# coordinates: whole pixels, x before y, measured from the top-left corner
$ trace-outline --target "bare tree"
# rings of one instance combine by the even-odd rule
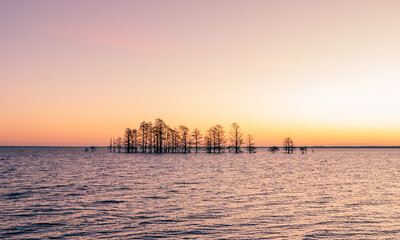
[[[141,143],[142,153],[146,153],[147,151],[148,131],[147,129],[148,127],[147,123],[144,121],[140,124],[139,129],[139,136],[141,140]]]
[[[156,150],[155,152],[158,153],[162,153],[163,151],[163,146],[164,148],[163,142],[165,137],[165,133],[166,125],[164,121],[162,119],[158,118],[155,122],[153,128],[154,133]]]
[[[165,131],[165,149],[166,147],[165,151],[166,153],[170,153],[172,150],[172,130],[167,124]]]
[[[142,121],[138,129],[134,129],[126,128],[124,132],[123,139],[121,137],[110,139],[110,152],[118,150],[120,152],[122,146],[125,146],[126,152],[131,153],[140,151],[140,147],[142,153],[189,153],[192,151],[192,147],[195,147],[195,152],[198,153],[203,137],[199,130],[197,128],[190,132],[188,127],[181,125],[177,128],[172,128],[167,125],[159,117],[154,123]],[[220,153],[227,147],[224,145],[226,141],[225,132],[222,125],[217,124],[209,129],[204,137],[204,145],[207,152]],[[243,135],[237,123],[232,123],[229,140],[232,142],[228,149],[235,149],[236,154],[237,153],[241,152],[241,146],[243,143]]]
[[[130,153],[131,147],[132,134],[132,130],[130,128],[126,128],[125,130],[124,141],[125,148],[127,153]]]
[[[225,136],[225,132],[222,125],[217,124],[214,128],[215,132],[216,146],[218,153],[222,153],[221,152],[223,145],[226,141]]]
[[[150,120],[147,124],[147,129],[146,127],[147,132],[148,142],[147,140],[148,145],[147,149],[149,150],[149,153],[152,153],[154,148],[153,147],[153,126]]]
[[[256,149],[253,141],[253,137],[250,135],[248,135],[247,138],[247,149],[249,153],[255,153],[256,151]]]
[[[193,143],[193,140],[190,136],[188,139],[188,153],[191,153],[191,151]]]
[[[179,131],[177,128],[173,128],[171,132],[172,136],[171,135],[172,139],[172,152],[175,153],[179,152],[179,144],[180,140]]]
[[[119,154],[121,152],[122,144],[122,138],[120,137],[119,136],[116,140],[116,144],[118,151]]]
[[[290,137],[286,137],[283,142],[284,150],[285,148],[285,153],[292,154],[294,149],[294,142],[292,138]]]
[[[207,134],[204,138],[204,142],[206,151],[207,153],[211,153],[212,151],[212,134],[210,129],[209,131],[208,129]]]
[[[214,152],[212,153],[216,153],[217,145],[216,129],[215,127],[211,127],[208,131],[208,135],[210,136],[208,136],[210,143],[210,149],[209,153]]]
[[[136,152],[138,152],[139,138],[139,134],[137,130],[135,129],[133,129],[131,130],[132,134],[132,145],[131,143],[132,148],[132,152],[138,153]]]
[[[189,131],[188,127],[184,126],[185,125],[180,125],[179,128],[181,139],[181,146],[183,153],[187,153],[188,144],[189,136]]]
[[[212,153],[210,152],[217,153],[221,153],[223,146],[223,145],[226,141],[225,136],[225,132],[222,125],[217,124],[209,129],[207,132],[207,136],[205,137],[205,141],[207,152]]]
[[[196,127],[192,132],[191,136],[192,136],[193,141],[195,145],[195,153],[198,153],[198,145],[202,138],[202,136],[200,130],[199,131]]]
[[[229,138],[231,142],[231,145],[234,149],[236,154],[237,153],[241,153],[241,152],[240,148],[243,142],[243,134],[239,129],[240,127],[236,122],[232,123],[231,128],[229,135],[230,135]]]

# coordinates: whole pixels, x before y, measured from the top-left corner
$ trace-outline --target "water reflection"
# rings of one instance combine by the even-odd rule
[[[295,154],[271,153],[266,150],[253,154],[232,154],[210,155],[206,154],[174,155],[113,154],[99,148],[96,152],[84,153],[82,149],[66,148],[1,148],[0,176],[1,188],[0,202],[1,238],[61,238],[65,237],[88,238],[108,237],[113,238],[184,238],[319,239],[323,238],[346,239],[381,239],[396,238],[400,233],[399,188],[400,150],[349,149],[343,150],[319,150],[312,154]]]

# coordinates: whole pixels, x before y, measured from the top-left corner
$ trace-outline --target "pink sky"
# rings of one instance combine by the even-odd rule
[[[124,127],[136,128],[142,120],[151,121],[159,117],[172,126],[183,124],[192,129],[196,127],[203,131],[219,122],[227,129],[232,122],[238,122],[246,133],[252,133],[258,145],[280,145],[284,137],[292,136],[298,145],[400,145],[400,114],[398,89],[400,89],[400,1],[181,1],[0,1],[0,123],[0,145],[107,145],[109,137],[122,135]]]

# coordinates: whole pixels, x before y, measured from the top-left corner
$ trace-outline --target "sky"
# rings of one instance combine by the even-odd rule
[[[111,137],[122,136],[126,127],[137,128],[142,121],[153,121],[159,117],[171,126],[187,125],[190,129],[198,128],[204,132],[213,125],[222,124],[228,133],[231,122],[237,122],[245,135],[251,134],[258,146],[282,145],[283,139],[288,136],[293,137],[295,145],[357,146],[378,145],[400,145],[400,0],[375,1],[367,0],[306,0],[258,1],[216,0],[70,1],[15,1],[0,0],[0,145],[65,146],[107,145]]]

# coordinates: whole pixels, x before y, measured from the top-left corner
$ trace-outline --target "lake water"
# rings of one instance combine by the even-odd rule
[[[84,152],[84,148],[4,148],[0,149],[0,238],[23,239],[63,238],[86,239],[112,238],[125,239],[154,239],[158,238],[175,239],[185,238],[220,239],[400,239],[400,149],[318,149],[305,155],[295,152],[292,156],[281,153],[272,154],[262,149],[255,154],[176,154],[154,155],[109,153],[106,149],[99,149],[95,152]]]

